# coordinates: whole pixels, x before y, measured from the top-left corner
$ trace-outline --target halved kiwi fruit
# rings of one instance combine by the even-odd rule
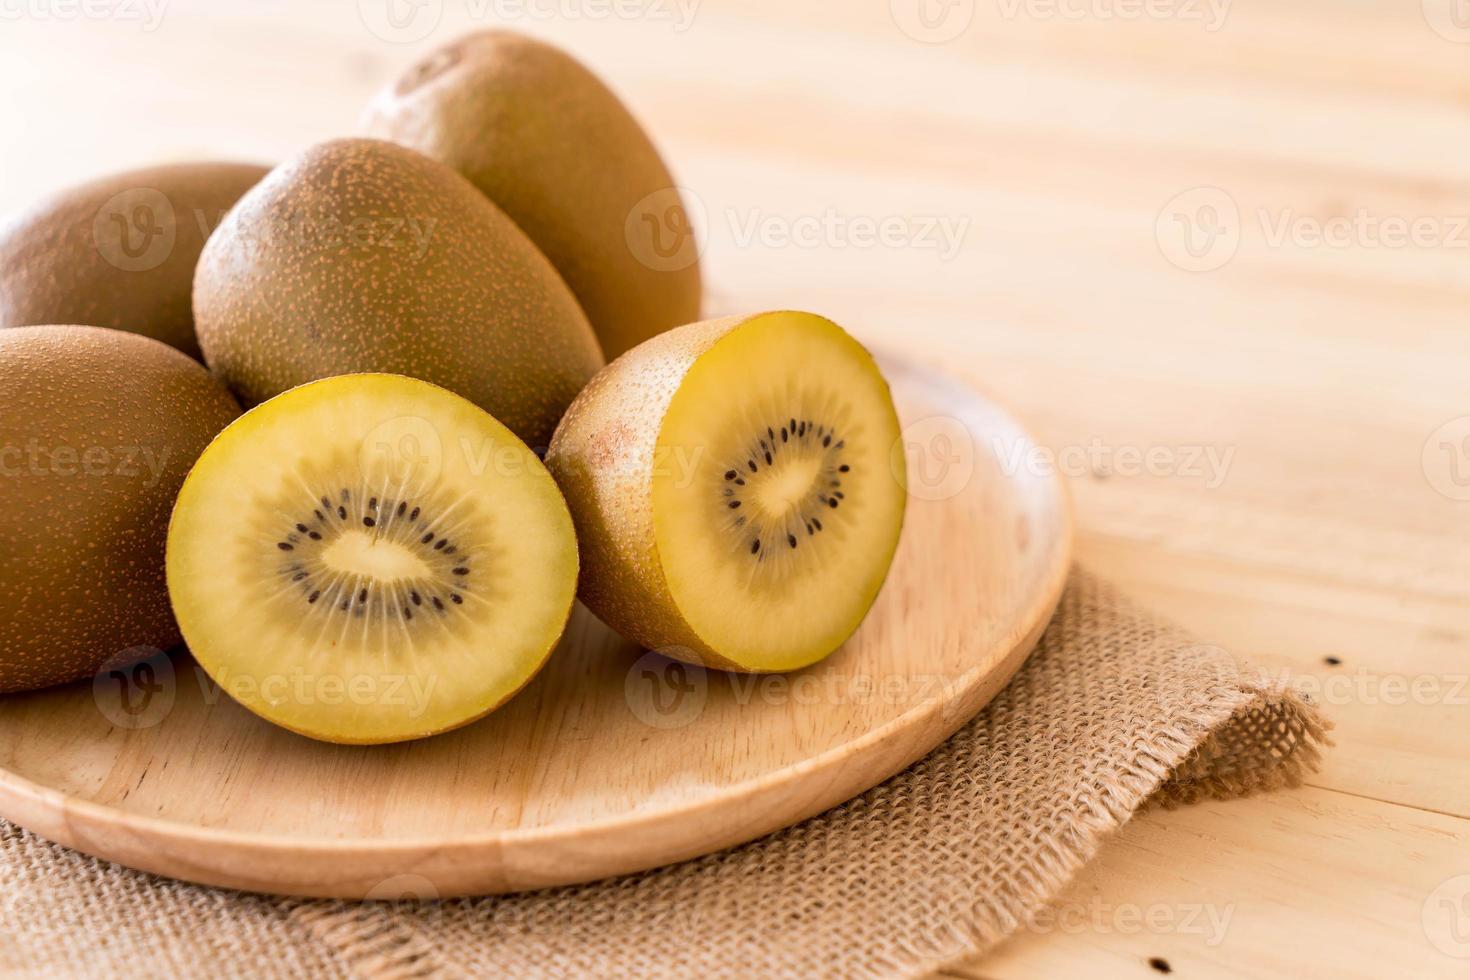
[[[260,716],[298,733],[338,743],[383,743],[421,737],[469,723],[501,705],[538,671],[565,629],[574,598],[579,556],[566,503],[542,463],[512,432],[467,400],[425,382],[392,375],[360,373],[296,387],[247,413],[211,443],[183,485],[170,526],[166,561],[170,594],[185,640],[203,667],[224,691]]]
[[[870,354],[835,323],[810,313],[776,312],[690,324],[648,340],[604,369],[571,405],[553,440],[547,462],[571,505],[584,557],[580,597],[603,620],[629,638],[675,657],[742,671],[788,671],[815,662],[839,647],[857,629],[880,590],[896,548],[905,507],[898,421],[886,383]]]

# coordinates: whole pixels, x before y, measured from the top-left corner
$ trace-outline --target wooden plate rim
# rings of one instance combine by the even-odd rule
[[[443,837],[360,838],[288,837],[221,829],[165,818],[132,813],[46,787],[8,769],[0,768],[0,812],[22,826],[55,828],[52,833],[35,832],[64,845],[87,851],[81,835],[72,832],[72,823],[106,826],[164,846],[177,844],[227,848],[236,854],[286,856],[299,851],[338,857],[388,857],[449,851],[478,852],[513,845],[631,832],[669,820],[681,820],[710,808],[721,809],[769,794],[814,772],[838,769],[866,756],[892,733],[913,727],[933,715],[959,710],[944,738],[958,730],[985,706],[967,704],[988,680],[1000,679],[998,691],[1024,663],[1058,605],[1070,571],[1074,546],[1075,519],[1070,490],[1054,471],[1047,478],[1059,502],[1061,526],[1052,546],[1055,553],[1044,588],[1038,589],[1002,655],[987,667],[974,666],[957,677],[954,697],[923,703],[854,739],[786,767],[727,787],[694,800],[582,822]],[[1035,440],[1004,405],[974,386],[900,356],[881,356],[885,371],[922,376],[927,387],[951,389],[956,397],[984,402],[1034,446]],[[876,786],[941,745],[943,737],[867,784]],[[852,795],[826,804],[812,814],[842,803]],[[745,840],[771,833],[768,829]]]

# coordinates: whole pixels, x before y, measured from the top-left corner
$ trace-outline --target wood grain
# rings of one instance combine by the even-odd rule
[[[1072,527],[1066,496],[1054,474],[1010,469],[1007,450],[1023,455],[1035,445],[1001,409],[943,377],[885,362],[915,463],[904,534],[886,587],[859,633],[826,661],[795,674],[758,677],[687,668],[637,650],[579,608],[566,637],[541,674],[506,707],[473,726],[420,742],[360,749],[315,742],[273,727],[231,702],[185,654],[153,662],[151,676],[127,671],[89,683],[6,698],[0,716],[0,815],[68,845],[130,866],[213,885],[289,894],[358,898],[405,874],[431,883],[434,895],[482,894],[584,881],[693,857],[766,834],[846,800],[924,755],[978,711],[1025,661],[1055,607],[1070,564]]]
[[[995,392],[1049,448],[1197,446],[1235,452],[1221,483],[1184,473],[1070,472],[1082,561],[1147,604],[1245,657],[1315,679],[1362,671],[1371,682],[1399,675],[1454,681],[1470,664],[1470,504],[1436,492],[1420,462],[1425,443],[1444,422],[1470,414],[1470,263],[1454,244],[1389,248],[1356,238],[1340,248],[1267,240],[1259,216],[1421,216],[1446,222],[1470,212],[1469,47],[1438,34],[1428,20],[1451,0],[1235,0],[1216,31],[1185,19],[1083,16],[1028,17],[1026,5],[975,3],[973,19],[950,43],[923,44],[897,30],[888,3],[703,0],[685,31],[651,17],[510,22],[570,48],[610,79],[652,129],[680,181],[696,190],[716,220],[705,254],[715,313],[788,306],[811,308]],[[1326,768],[1303,794],[1139,817],[1074,887],[1114,904],[1156,894],[1239,906],[1221,945],[1205,949],[1188,933],[1020,934],[995,961],[960,970],[966,976],[1160,977],[1147,960],[1162,951],[1175,976],[1458,975],[1467,961],[1440,954],[1425,937],[1420,911],[1435,882],[1467,873],[1470,708],[1448,700],[1390,705],[1356,693],[1325,708],[1339,724]],[[450,0],[438,32],[412,45],[385,44],[336,5],[175,2],[160,29],[20,19],[0,30],[0,130],[24,148],[0,155],[0,208],[124,165],[201,155],[275,160],[328,133],[349,132],[366,97],[418,53],[484,21]],[[957,254],[913,247],[802,246],[733,235],[725,215],[794,218],[831,208],[843,216],[939,215],[970,222]],[[1160,211],[1178,193],[1207,184],[1230,192],[1244,217],[1238,254],[1214,272],[1190,273],[1169,263],[1154,234]]]

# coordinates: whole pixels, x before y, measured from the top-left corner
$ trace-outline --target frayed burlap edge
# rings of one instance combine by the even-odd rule
[[[1216,667],[1208,684],[1185,692],[1184,705],[1167,705],[1145,736],[1108,755],[1024,868],[1011,869],[1001,889],[977,887],[969,911],[907,934],[887,948],[870,950],[866,962],[839,975],[860,977],[911,977],[954,966],[983,954],[1042,912],[1108,839],[1136,813],[1154,804],[1172,808],[1208,798],[1225,799],[1296,786],[1319,765],[1331,725],[1313,705],[1287,686],[1253,684],[1232,660],[1228,669]],[[289,914],[318,941],[337,952],[350,972],[367,980],[409,980],[467,975],[468,970],[440,953],[440,945],[427,938],[423,918],[387,904],[299,903]],[[802,825],[726,853],[748,861],[750,876],[765,874],[760,848],[782,854],[783,842],[822,821],[840,835],[842,823],[878,820],[873,811],[892,805],[883,794],[905,779],[922,779],[926,767],[945,766],[957,743],[985,728],[984,714],[925,759],[881,786]],[[1107,587],[1079,571],[1068,594],[1073,616],[1092,602],[1127,604]],[[1165,624],[1148,636],[1154,644],[1176,642],[1192,653],[1201,648]],[[578,892],[614,887],[625,878],[561,891],[555,902],[575,904]],[[710,858],[629,878],[680,873]],[[1078,641],[1059,628],[1048,633],[1057,647]],[[634,975],[624,967],[608,962],[606,976]],[[689,976],[675,964],[656,970],[660,975]],[[474,901],[537,901],[536,895]],[[549,965],[544,976],[565,975]],[[1152,623],[1144,613],[1133,614],[1139,622]],[[1037,656],[1046,654],[1046,639]]]

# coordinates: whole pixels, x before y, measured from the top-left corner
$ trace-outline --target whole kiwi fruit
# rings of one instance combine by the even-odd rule
[[[345,139],[316,145],[278,167],[238,203],[206,245],[196,273],[193,305],[205,361],[249,407],[306,382],[344,374],[381,372],[411,376],[448,388],[489,412],[533,447],[545,447],[564,408],[603,364],[600,348],[580,307],[551,264],[504,214],[455,171],[406,148],[377,140]]]
[[[13,218],[0,229],[0,327],[53,324],[82,324],[126,330],[157,339],[198,359],[200,355],[192,321],[191,294],[194,269],[207,237],[237,200],[267,173],[267,168],[245,163],[180,163],[121,173],[62,191]]]
[[[552,46],[510,31],[477,32],[430,54],[377,96],[365,114],[367,133],[414,148],[460,171],[511,217],[554,263],[580,301],[610,360],[655,334],[700,317],[701,287],[697,242],[674,180],[644,129],[603,81],[568,54]]]
[[[139,660],[180,640],[165,584],[165,545],[172,506],[189,470],[214,436],[239,414],[235,400],[200,364],[160,342],[126,332],[82,326],[35,326],[0,330],[0,478],[5,503],[0,517],[0,692],[25,690],[85,677],[133,650]]]

